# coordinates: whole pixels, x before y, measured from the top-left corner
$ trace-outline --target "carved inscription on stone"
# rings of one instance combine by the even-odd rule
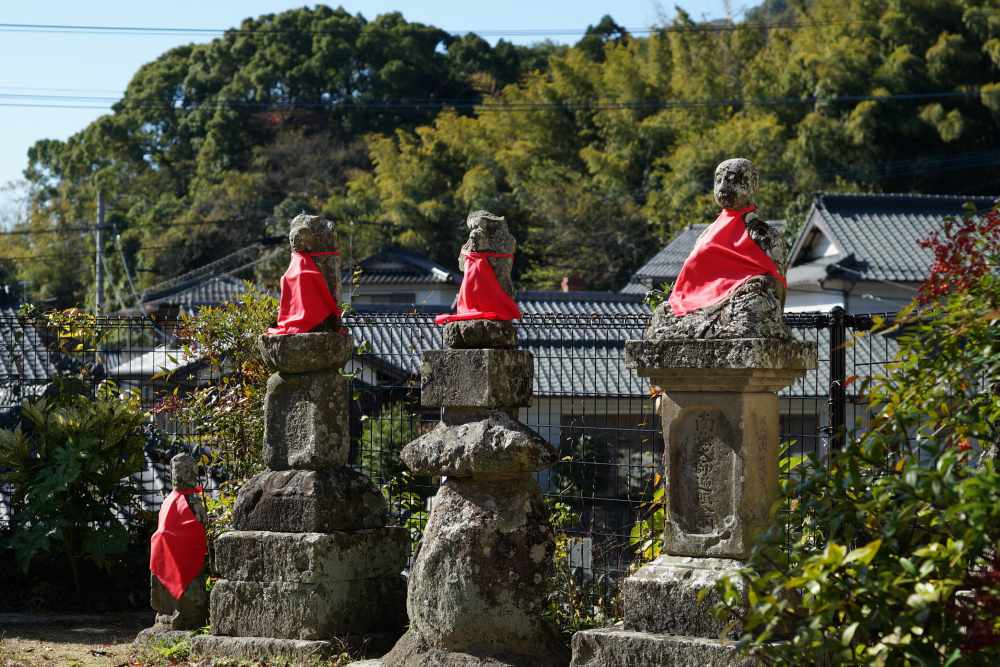
[[[669,444],[670,472],[668,485],[670,493],[670,514],[680,529],[689,534],[716,534],[722,531],[733,511],[735,453],[733,449],[734,435],[730,424],[719,410],[699,410],[687,413],[674,423]]]

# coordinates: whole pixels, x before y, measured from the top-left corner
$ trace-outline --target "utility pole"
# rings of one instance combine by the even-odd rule
[[[105,215],[105,206],[104,202],[103,191],[99,190],[97,196],[97,218],[95,230],[95,243],[96,247],[95,258],[95,273],[96,281],[95,310],[98,315],[102,314],[104,303],[104,269],[102,259],[102,232],[104,227]]]

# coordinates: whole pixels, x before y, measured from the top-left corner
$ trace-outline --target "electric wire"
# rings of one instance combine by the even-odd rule
[[[491,99],[405,99],[366,101],[349,100],[345,101],[329,100],[316,102],[294,101],[262,102],[243,102],[232,100],[213,100],[183,104],[173,104],[155,100],[128,100],[122,102],[124,108],[154,109],[188,113],[200,110],[242,109],[259,112],[293,111],[302,109],[340,111],[376,110],[387,111],[441,111],[447,109],[471,109],[480,113],[495,112],[562,110],[566,111],[659,110],[678,108],[703,108],[757,106],[787,106],[843,103],[917,101],[941,99],[980,99],[979,91],[952,91],[914,93],[847,95],[825,97],[812,95],[794,96],[645,100],[590,99],[555,102],[511,101]],[[38,107],[80,109],[108,109],[120,101],[110,98],[92,98],[77,96],[9,94],[0,93],[0,107]],[[107,105],[77,104],[74,100],[91,100],[106,99]],[[27,98],[42,101],[38,102],[17,101]]]
[[[266,36],[271,34],[284,35],[343,35],[342,30],[317,28],[313,29],[271,27],[263,25],[252,28],[219,28],[197,27],[27,23],[0,23],[0,32],[16,33],[71,34],[95,35],[220,37],[230,35]],[[840,25],[879,24],[877,19],[859,19],[848,19],[804,21],[746,22],[736,22],[729,19],[721,19],[693,24],[638,27],[618,26],[624,34],[713,33],[759,30],[801,30]],[[532,37],[583,36],[593,31],[593,25],[586,28],[540,28],[442,29],[453,37],[472,33],[482,37]]]

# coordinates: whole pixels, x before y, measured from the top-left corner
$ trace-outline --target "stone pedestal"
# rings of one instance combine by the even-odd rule
[[[193,638],[193,653],[270,661],[278,656],[296,660],[310,660],[340,650],[344,645],[381,652],[398,637],[404,625],[405,584],[401,574],[406,562],[410,535],[405,528],[385,527],[387,512],[383,497],[371,480],[347,466],[349,445],[347,384],[339,369],[351,355],[351,339],[337,331],[260,337],[261,353],[273,371],[265,400],[265,461],[270,469],[243,484],[234,507],[233,530],[215,540],[215,566],[220,577],[211,593],[212,635]]]
[[[458,349],[425,353],[422,368],[423,405],[442,406],[442,420],[434,429],[404,447],[401,458],[414,473],[445,476],[435,500],[409,582],[407,605],[410,621],[409,631],[383,659],[384,667],[483,666],[563,667],[569,659],[557,632],[541,618],[554,548],[553,534],[539,487],[531,475],[555,462],[557,454],[551,446],[512,416],[516,407],[530,402],[534,360],[529,352],[510,349]]]
[[[151,605],[156,612],[154,625],[140,632],[136,640],[136,644],[172,643],[190,638],[194,631],[200,629],[208,622],[209,606],[209,596],[206,587],[206,574],[204,570],[192,581],[179,599],[175,599],[154,575],[150,573]],[[171,483],[173,489],[190,489],[198,486],[197,468],[194,459],[188,454],[177,454],[171,460]],[[197,494],[190,494],[186,499],[194,515],[203,525],[207,523],[207,514],[201,497]]]
[[[777,392],[816,365],[816,345],[777,339],[721,339],[632,341],[626,342],[626,363],[660,390],[657,408],[663,425],[667,492],[663,555],[623,581],[623,627],[577,633],[573,641],[573,666],[678,665],[748,665],[754,663],[736,655],[733,642],[719,636],[728,630],[732,639],[740,632],[738,627],[725,628],[710,612],[717,600],[714,584],[742,566],[749,554],[754,536],[768,526],[770,510],[778,495],[778,455],[779,437]]]

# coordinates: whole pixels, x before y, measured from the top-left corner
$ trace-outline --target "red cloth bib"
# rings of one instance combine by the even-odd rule
[[[186,497],[192,493],[199,493],[203,490],[199,487],[195,489],[174,489],[161,506],[159,513],[158,528],[151,539],[150,570],[175,599],[179,599],[190,584],[202,569],[208,549],[206,530],[191,509]]]
[[[786,284],[775,263],[748,234],[745,224],[745,216],[756,209],[753,205],[743,209],[723,209],[714,223],[704,232],[683,265],[669,297],[669,305],[676,316],[682,316],[696,310],[716,304],[729,296],[748,279],[758,275],[772,275],[782,283]]]
[[[521,313],[516,303],[500,286],[492,267],[488,261],[489,257],[512,258],[512,254],[488,252],[473,252],[465,254],[466,262],[466,269],[458,296],[456,313],[438,315],[434,320],[439,325],[460,320],[487,319],[507,321],[521,318]]]
[[[279,335],[306,333],[313,330],[332,315],[340,316],[341,312],[339,307],[330,291],[325,278],[316,265],[311,256],[339,254],[335,252],[321,252],[307,253],[293,252],[289,266],[282,278],[279,312],[277,327],[268,328],[268,335]]]

